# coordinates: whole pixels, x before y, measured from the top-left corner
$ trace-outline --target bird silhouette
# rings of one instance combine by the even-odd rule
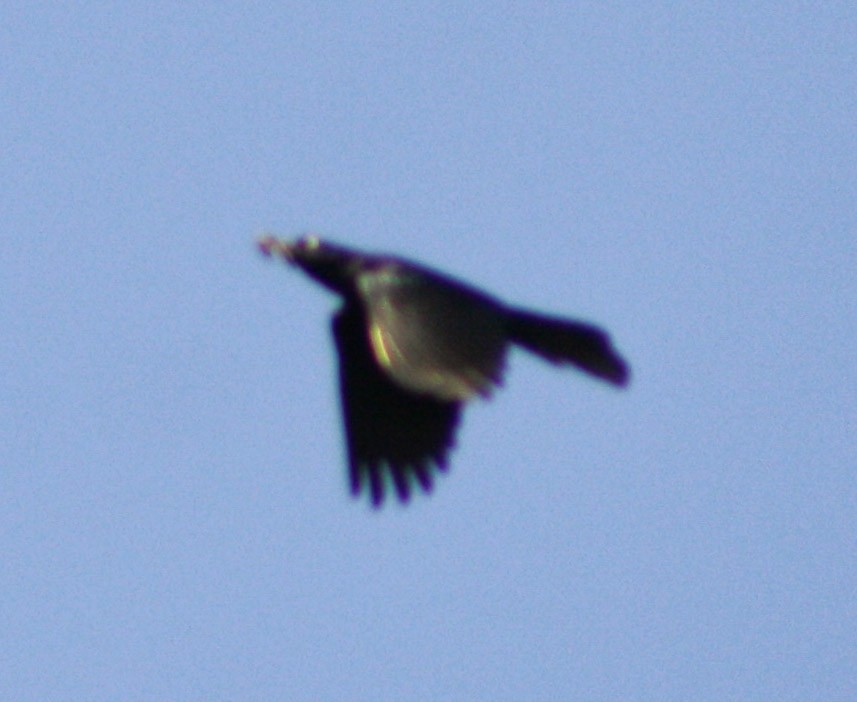
[[[426,493],[431,492],[436,471],[445,472],[464,403],[478,396],[487,398],[500,382],[509,345],[515,344],[555,364],[569,364],[595,377],[621,387],[628,383],[629,367],[613,347],[607,334],[596,326],[508,306],[491,295],[431,269],[397,257],[362,253],[309,236],[290,242],[266,235],[257,242],[265,256],[279,256],[339,296],[343,302],[333,318],[333,333],[338,357],[340,392],[348,453],[351,493],[357,496],[367,488],[373,506],[380,507],[391,482],[399,499],[407,503],[416,484]]]

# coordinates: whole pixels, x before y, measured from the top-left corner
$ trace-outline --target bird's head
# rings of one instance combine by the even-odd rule
[[[323,242],[315,235],[308,235],[291,242],[267,234],[258,240],[258,247],[265,256],[278,257],[291,264],[296,265],[314,279],[333,291],[343,295],[349,295],[353,290],[356,276],[363,267],[364,259],[360,253],[331,244]]]

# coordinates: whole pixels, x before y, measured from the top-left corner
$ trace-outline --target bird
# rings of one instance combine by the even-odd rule
[[[547,315],[505,304],[489,293],[433,269],[396,256],[365,253],[307,235],[291,241],[264,234],[256,243],[266,257],[277,257],[299,269],[342,299],[331,323],[337,355],[341,409],[343,415],[351,493],[357,498],[367,491],[372,507],[379,508],[392,488],[401,503],[407,503],[418,488],[430,494],[438,473],[446,473],[464,405],[475,398],[487,399],[502,380],[508,348],[516,345],[554,364],[572,366],[600,380],[621,388],[629,382],[629,367],[601,328],[584,322]]]

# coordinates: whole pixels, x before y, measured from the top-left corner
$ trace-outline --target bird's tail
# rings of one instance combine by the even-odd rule
[[[628,365],[613,347],[606,332],[594,326],[522,310],[509,310],[508,319],[509,338],[515,343],[555,364],[570,363],[590,374],[619,386],[627,385],[629,375]]]

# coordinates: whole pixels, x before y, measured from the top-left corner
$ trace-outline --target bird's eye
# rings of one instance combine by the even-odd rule
[[[314,235],[308,235],[301,242],[304,249],[311,251],[319,248],[321,242],[318,236]]]

